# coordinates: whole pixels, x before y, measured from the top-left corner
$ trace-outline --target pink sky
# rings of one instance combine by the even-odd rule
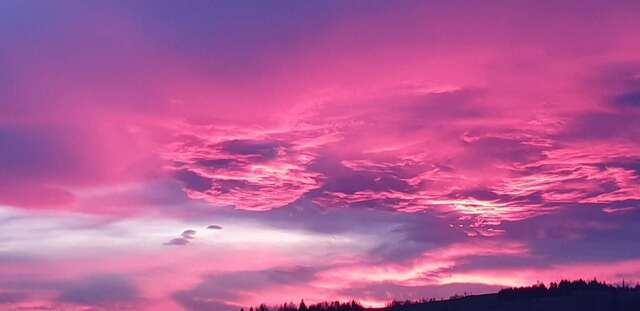
[[[484,293],[508,286],[590,277],[612,282],[640,280],[640,35],[640,7],[636,1],[400,1],[208,2],[141,1],[126,3],[71,1],[0,1],[0,309],[130,310],[238,310],[243,306],[290,301],[355,300],[377,306],[392,300],[444,297],[463,292]]]

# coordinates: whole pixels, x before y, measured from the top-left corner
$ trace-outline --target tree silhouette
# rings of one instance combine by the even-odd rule
[[[385,311],[484,311],[535,310],[562,311],[572,310],[611,311],[640,310],[640,284],[633,287],[626,283],[622,286],[614,286],[595,280],[587,281],[581,279],[573,281],[564,280],[550,283],[548,287],[541,283],[530,286],[509,288],[505,288],[494,294],[476,295],[454,295],[448,300],[425,299],[414,301],[393,301],[384,308],[376,309],[366,309],[356,301],[344,302],[335,301],[329,302],[323,302],[307,305],[302,299],[297,307],[294,303],[285,303],[279,306],[268,307],[265,303],[255,308],[251,307],[248,311],[362,311],[366,310]]]
[[[301,300],[298,310],[299,311],[308,311],[308,309],[305,303],[304,304],[304,300]]]

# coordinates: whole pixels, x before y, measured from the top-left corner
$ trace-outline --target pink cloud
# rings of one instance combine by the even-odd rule
[[[350,265],[340,266],[322,272],[314,283],[319,287],[340,288],[347,288],[362,284],[391,282],[395,284],[407,286],[420,286],[440,284],[438,280],[441,276],[450,274],[452,269],[454,269],[469,257],[478,256],[529,256],[529,251],[525,245],[506,241],[501,243],[490,242],[486,243],[471,242],[467,243],[454,244],[438,249],[427,251],[420,256],[407,262],[365,265],[358,263]]]
[[[232,129],[192,128],[186,133],[176,134],[177,139],[166,148],[164,158],[174,164],[170,168],[184,184],[186,193],[193,199],[202,199],[218,206],[234,206],[239,209],[256,210],[267,210],[284,206],[295,201],[307,192],[320,188],[325,177],[320,173],[311,171],[308,167],[317,157],[319,148],[336,140],[337,133],[329,129],[315,128],[304,129],[258,130],[253,131],[243,130],[234,133]]]

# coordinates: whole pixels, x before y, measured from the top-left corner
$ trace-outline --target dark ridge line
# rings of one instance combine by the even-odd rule
[[[505,288],[495,293],[475,295],[454,295],[446,299],[424,299],[412,301],[393,301],[381,308],[366,308],[354,300],[347,302],[332,301],[313,304],[307,306],[303,299],[299,304],[290,303],[274,306],[261,305],[257,307],[241,308],[240,311],[433,311],[528,310],[538,310],[561,311],[569,310],[612,311],[640,310],[640,283],[632,287],[623,281],[621,285],[613,285],[598,281],[594,279],[590,281],[579,279],[574,281],[564,280],[550,283],[548,287],[542,283],[529,286]]]

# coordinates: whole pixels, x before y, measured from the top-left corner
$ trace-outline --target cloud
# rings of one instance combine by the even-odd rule
[[[297,200],[308,192],[318,188],[322,182],[322,175],[307,168],[315,160],[317,148],[328,142],[320,129],[299,130],[285,129],[280,131],[264,132],[257,130],[235,135],[248,138],[229,138],[223,129],[203,129],[209,134],[202,132],[192,133],[200,127],[188,127],[182,130],[190,132],[189,136],[179,135],[178,140],[169,145],[164,157],[175,163],[176,177],[184,183],[187,194],[192,198],[205,200],[217,206],[233,206],[240,209],[255,210],[267,210],[284,206]]]
[[[67,285],[63,286],[61,293],[57,298],[59,302],[72,303],[81,305],[100,306],[108,305],[112,306],[127,305],[131,305],[139,301],[138,290],[127,278],[116,275],[101,275],[71,282]]]
[[[316,269],[308,267],[297,266],[299,267],[281,268],[276,268],[264,270],[248,271],[240,271],[208,276],[193,288],[184,291],[180,291],[173,294],[173,298],[184,307],[190,310],[202,310],[202,308],[209,308],[216,307],[220,310],[234,310],[239,308],[238,301],[242,301],[248,297],[247,292],[273,288],[278,288],[284,286],[289,286],[293,287],[304,284],[313,279]],[[235,301],[235,303],[229,303],[229,301]]]
[[[497,257],[519,257],[526,258],[530,253],[526,245],[517,242],[505,241],[498,242],[494,241],[474,241],[453,244],[425,251],[421,255],[402,262],[365,263],[338,265],[320,272],[314,283],[323,286],[346,288],[369,283],[381,283],[390,282],[394,284],[408,286],[420,286],[450,283],[446,280],[447,276],[455,271],[467,258],[480,256]],[[496,285],[500,283],[488,283]]]
[[[9,304],[19,302],[24,300],[28,297],[25,293],[15,292],[0,292],[0,304]]]
[[[207,226],[207,229],[218,230],[222,230],[223,228],[222,226],[218,225],[211,225]]]
[[[185,238],[174,238],[167,242],[163,243],[163,245],[186,245],[190,243],[189,239]]]
[[[142,303],[144,299],[142,298],[138,288],[132,280],[122,274],[92,274],[81,276],[74,275],[60,276],[52,274],[47,277],[30,274],[5,274],[0,285],[0,305],[10,310],[23,308],[30,309],[34,308],[69,309],[83,308],[91,307],[99,310],[108,309],[134,309]],[[39,264],[45,263],[41,260]]]
[[[625,133],[634,133],[634,112],[597,112],[578,113],[571,118],[541,114],[523,117],[519,124],[481,113],[460,114],[454,113],[445,117],[451,123],[447,128],[438,132],[442,138],[425,133],[422,138],[412,140],[403,146],[377,153],[355,153],[360,157],[341,161],[342,168],[335,166],[323,174],[327,177],[321,194],[313,197],[315,203],[328,207],[361,206],[395,209],[404,212],[417,212],[456,213],[461,222],[472,227],[465,231],[470,235],[496,236],[505,232],[499,227],[502,222],[526,219],[556,211],[567,202],[595,203],[600,202],[613,203],[636,199],[638,195],[637,176],[633,164],[615,165],[615,159],[635,158],[639,150]],[[444,105],[445,113],[455,105],[461,109],[471,102],[482,108],[480,101],[489,95],[481,95],[452,97],[455,104],[438,94],[429,98],[426,107]],[[402,120],[404,132],[410,132],[414,120],[399,113],[392,120]],[[439,144],[440,148],[434,153],[412,148],[422,144],[426,147]],[[395,123],[386,124],[384,118],[376,120],[388,129],[394,129]],[[615,143],[602,141],[611,137],[616,137]],[[465,116],[459,126],[456,122],[460,115]],[[367,140],[360,133],[357,141]],[[594,127],[606,127],[595,131]],[[351,181],[341,176],[348,176]]]
[[[248,156],[254,160],[259,162],[262,161],[267,161],[275,159],[283,142],[273,141],[245,140],[235,139],[220,143],[220,148],[227,153],[231,155],[241,155]]]
[[[234,311],[238,309],[238,307],[234,305],[226,303],[224,299],[217,300],[206,297],[196,297],[192,296],[187,292],[179,292],[174,294],[173,295],[173,299],[177,302],[184,308],[191,311],[210,310],[230,311]]]
[[[182,170],[176,172],[175,175],[176,179],[182,182],[185,188],[194,191],[205,191],[211,188],[213,184],[211,180],[203,177],[194,172]]]
[[[167,242],[163,243],[163,245],[174,246],[181,246],[189,244],[194,238],[195,240],[195,235],[197,232],[196,230],[188,229],[182,232],[178,238],[174,238]]]
[[[193,236],[197,233],[195,232],[197,231],[189,229],[184,231],[183,231],[181,235],[183,239],[192,239],[196,238]]]
[[[634,91],[616,96],[613,100],[615,104],[625,107],[631,107],[631,108],[640,106],[640,91]]]

